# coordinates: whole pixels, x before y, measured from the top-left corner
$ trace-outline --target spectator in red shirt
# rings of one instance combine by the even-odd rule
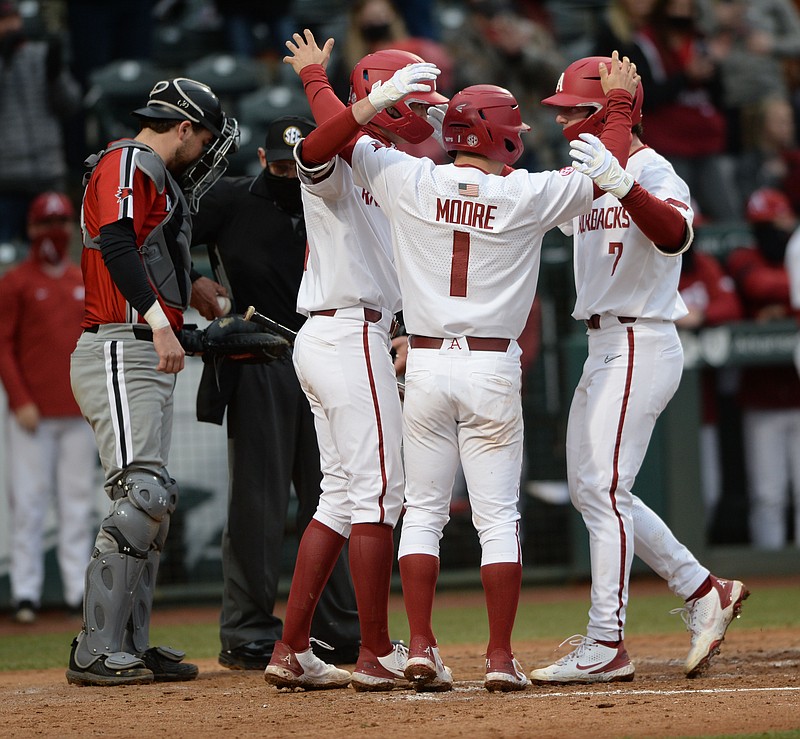
[[[80,268],[69,260],[67,250],[75,228],[74,208],[66,196],[56,192],[46,192],[34,198],[28,212],[29,255],[26,260],[6,273],[0,281],[0,379],[7,393],[9,410],[8,439],[10,558],[11,596],[16,608],[15,619],[20,623],[34,623],[41,600],[44,577],[44,526],[48,511],[55,509],[58,530],[57,549],[64,599],[70,611],[78,612],[82,602],[85,570],[93,542],[91,526],[94,518],[94,475],[97,464],[97,453],[90,427],[83,418],[70,388],[69,358],[79,335],[84,305],[84,288]]]
[[[800,543],[800,379],[791,364],[744,368],[740,380],[739,399],[742,410],[743,430],[750,502],[750,532],[752,543],[760,549],[780,549],[787,541],[787,509],[786,492],[790,485],[794,496],[794,521],[795,541]],[[728,266],[744,302],[747,318],[762,322],[792,317],[789,276],[784,263],[787,243],[798,222],[786,195],[778,189],[764,188],[752,193],[745,212],[755,235],[755,245],[736,249],[728,258]]]

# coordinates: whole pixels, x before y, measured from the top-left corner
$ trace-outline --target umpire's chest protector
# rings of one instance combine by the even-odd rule
[[[191,216],[184,194],[165,166],[162,159],[149,147],[134,139],[123,139],[112,144],[106,149],[86,159],[85,165],[93,170],[105,154],[115,150],[127,147],[140,150],[134,161],[135,166],[152,180],[159,194],[167,190],[172,207],[161,222],[150,231],[139,248],[144,268],[151,283],[166,304],[183,311],[188,307],[191,290],[190,267]],[[93,239],[84,234],[84,247],[100,249],[99,238]],[[84,175],[83,185],[89,184],[90,172]]]

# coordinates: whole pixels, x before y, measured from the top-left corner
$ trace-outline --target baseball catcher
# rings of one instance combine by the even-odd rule
[[[240,315],[232,314],[215,319],[205,329],[185,328],[177,336],[187,354],[202,354],[205,360],[226,358],[240,362],[253,363],[268,363],[287,356],[291,345],[285,338],[261,325],[247,320]]]

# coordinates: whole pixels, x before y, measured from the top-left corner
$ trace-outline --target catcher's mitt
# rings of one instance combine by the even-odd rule
[[[268,363],[287,355],[291,344],[283,337],[253,322],[245,321],[242,316],[233,314],[214,319],[205,329],[185,333],[180,339],[187,352],[192,353],[202,352],[204,359],[223,358],[250,363]],[[198,352],[198,343],[202,346]]]

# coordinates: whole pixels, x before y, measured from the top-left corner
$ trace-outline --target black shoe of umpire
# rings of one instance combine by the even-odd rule
[[[144,666],[143,661],[131,655],[123,653],[116,653],[98,659],[85,668],[78,666],[75,660],[75,653],[78,643],[77,637],[72,643],[69,665],[66,675],[68,684],[83,686],[106,686],[148,684],[154,682],[154,675],[152,671]]]
[[[274,640],[257,640],[226,650],[221,650],[218,659],[219,664],[229,669],[238,670],[264,670],[272,658],[274,647]]]
[[[167,647],[151,647],[142,654],[141,658],[148,669],[152,671],[155,682],[191,681],[199,675],[199,669],[195,664],[182,662],[186,653]]]

